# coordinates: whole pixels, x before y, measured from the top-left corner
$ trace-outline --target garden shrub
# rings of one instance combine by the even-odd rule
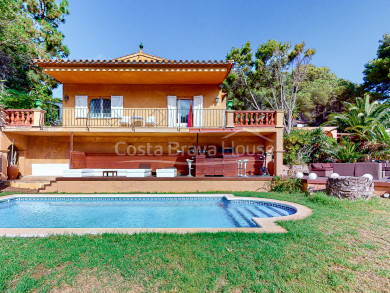
[[[330,161],[331,156],[327,153],[330,146],[336,143],[336,140],[328,136],[323,132],[321,128],[312,130],[299,130],[301,129],[292,130],[289,135],[284,135],[284,148],[285,150],[283,158],[284,160],[284,164],[289,164],[293,165],[302,164],[306,164],[310,162],[325,162]]]
[[[276,176],[272,179],[271,184],[271,191],[277,192],[290,193],[298,193],[303,191],[303,183],[301,179],[296,178],[292,177],[285,178],[278,176]]]
[[[364,159],[364,153],[360,150],[359,143],[351,140],[348,138],[343,137],[340,142],[339,144],[335,144],[329,147],[328,151],[327,151],[330,156],[334,158],[336,162],[341,163],[355,163]]]

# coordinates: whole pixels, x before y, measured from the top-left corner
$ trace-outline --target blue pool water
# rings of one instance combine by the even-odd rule
[[[92,198],[82,197],[73,198],[69,197],[29,198],[25,196],[8,200],[0,201],[0,228],[222,228],[245,227],[258,227],[252,220],[252,216],[264,218],[279,216],[286,216],[297,212],[294,208],[289,206],[266,202],[238,200],[228,200],[223,197],[137,197],[96,197]]]

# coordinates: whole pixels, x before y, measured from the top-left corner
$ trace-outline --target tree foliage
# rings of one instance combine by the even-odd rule
[[[35,58],[47,59],[56,57],[63,58],[69,56],[69,50],[63,43],[64,36],[59,30],[59,25],[65,22],[65,16],[69,13],[67,0],[58,1],[54,0],[0,0],[0,62],[1,96],[3,104],[7,107],[18,105],[15,99],[20,99],[35,100],[39,98],[46,100],[47,96],[51,96],[51,89],[57,85],[56,81],[44,73],[41,69],[34,65],[33,60]],[[24,107],[25,103],[21,101],[19,105]]]
[[[335,162],[340,163],[355,163],[364,159],[364,154],[359,147],[360,146],[356,142],[344,137],[345,138],[342,138],[339,144],[336,143],[328,147],[326,153],[331,157],[332,157]]]
[[[348,132],[356,136],[362,140],[368,140],[374,142],[379,142],[384,140],[388,140],[388,136],[385,130],[390,127],[390,108],[388,103],[384,103],[382,104],[377,101],[371,102],[369,94],[366,94],[364,98],[357,98],[355,103],[345,102],[345,111],[341,113],[335,113],[330,116],[330,124],[337,125],[340,131]]]
[[[224,83],[224,88],[229,100],[233,100],[233,108],[238,109],[285,109],[287,129],[291,128],[292,121],[298,118],[316,126],[326,122],[330,113],[343,111],[344,101],[351,101],[360,94],[360,87],[356,84],[339,78],[326,67],[317,67],[309,63],[314,51],[310,49],[305,49],[303,42],[292,47],[290,43],[283,43],[271,40],[266,43],[261,44],[254,55],[249,41],[240,48],[233,48],[227,55],[226,59],[235,61],[234,67]]]
[[[270,40],[260,45],[253,60],[253,55],[249,41],[241,48],[233,48],[226,58],[235,61],[234,67],[225,83],[225,88],[228,92],[228,98],[233,99],[235,108],[263,109],[267,107],[274,109],[280,109],[285,111],[285,121],[286,131],[290,132],[293,121],[293,114],[296,109],[297,94],[300,89],[300,85],[305,78],[307,67],[312,57],[315,53],[315,49],[305,49],[304,41],[293,46],[288,42],[285,43],[274,40]]]
[[[285,150],[283,158],[284,158],[284,164],[306,164],[310,162],[324,162],[330,160],[327,150],[331,148],[336,142],[336,140],[328,136],[323,132],[321,128],[319,128],[312,130],[293,129],[289,134],[284,136],[284,148]]]
[[[301,83],[305,80],[307,73],[308,65],[311,61],[312,57],[315,53],[315,49],[305,49],[305,42],[298,43],[293,46],[288,42],[284,43],[273,40],[267,41],[267,43],[260,45],[256,54],[256,68],[262,85],[265,91],[265,98],[272,109],[277,110],[277,109],[284,110],[285,116],[284,122],[286,134],[289,134],[293,126],[293,120],[296,109],[298,93],[301,88]]]
[[[301,89],[298,93],[298,100],[299,118],[304,121],[309,121],[312,125],[317,126],[322,124],[327,121],[329,114],[336,112],[341,112],[344,106],[344,102],[349,101],[353,101],[359,92],[359,86],[351,82],[338,78],[336,74],[331,72],[329,68],[325,67],[316,67],[313,65],[309,65],[308,67],[306,79],[302,82]]]
[[[345,111],[341,113],[335,113],[330,116],[330,124],[337,125],[341,131],[350,133],[353,139],[351,143],[355,144],[357,152],[365,155],[364,160],[369,161],[373,159],[386,160],[390,159],[390,139],[389,135],[386,131],[386,129],[390,128],[390,105],[387,103],[381,103],[377,101],[370,102],[370,97],[367,93],[363,98],[357,98],[355,103],[345,102]],[[344,143],[344,149],[349,149],[351,153],[353,150],[350,144]],[[337,147],[334,151],[340,151]],[[347,152],[349,150],[343,150]]]
[[[371,92],[374,96],[379,95],[383,98],[390,98],[390,35],[386,33],[383,37],[379,42],[379,46],[377,52],[377,58],[371,61],[365,65],[365,70],[363,71],[364,77],[364,84],[365,88]]]
[[[259,109],[265,107],[265,102],[261,94],[259,87],[260,85],[258,81],[257,73],[255,70],[255,62],[253,59],[253,54],[249,41],[242,48],[234,48],[226,55],[226,60],[234,60],[234,65],[232,70],[227,78],[224,82],[224,89],[228,95],[228,99],[233,101],[233,107],[236,109]]]

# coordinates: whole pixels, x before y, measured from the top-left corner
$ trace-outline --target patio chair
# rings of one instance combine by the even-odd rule
[[[142,121],[141,120],[137,120],[133,122],[131,126],[138,127],[142,127],[143,125],[142,126]]]
[[[130,116],[123,116],[122,118],[121,125],[124,126],[129,127],[130,123]]]
[[[146,122],[146,127],[155,127],[156,125],[156,117],[154,116],[148,116]]]

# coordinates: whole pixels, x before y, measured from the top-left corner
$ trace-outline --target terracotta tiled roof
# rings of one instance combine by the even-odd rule
[[[165,59],[161,60],[148,60],[150,61],[122,60],[115,59],[111,60],[65,60],[61,59],[55,60],[49,60],[35,59],[34,63],[40,66],[48,67],[49,66],[112,66],[135,65],[158,65],[191,66],[201,65],[208,66],[231,66],[235,63],[231,60],[225,61],[216,61],[207,60],[209,61],[201,60],[169,60]]]
[[[195,71],[202,71],[215,72],[219,75],[221,71],[225,72],[225,78],[227,77],[233,67],[234,61],[190,60],[170,60],[144,53],[141,47],[139,52],[110,60],[67,60],[59,59],[55,60],[45,59],[47,60],[39,59],[34,60],[35,64],[43,68],[46,73],[56,78],[55,72],[60,71],[60,72],[69,71],[75,72],[76,71],[90,72],[107,71],[113,72],[122,71],[156,71],[160,72],[165,71],[186,71],[190,72]]]

